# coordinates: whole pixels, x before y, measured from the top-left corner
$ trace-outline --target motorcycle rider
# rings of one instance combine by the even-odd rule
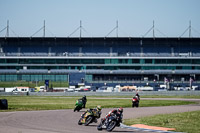
[[[86,113],[91,111],[94,115],[96,118],[94,121],[96,124],[97,122],[97,118],[98,120],[101,116],[102,111],[101,113],[102,108],[99,104],[97,107],[93,109],[89,109],[82,114],[82,117],[84,117]],[[83,121],[84,124],[86,119],[86,118],[84,118]]]
[[[115,109],[109,112],[106,116],[106,118],[104,118],[105,122],[107,123],[108,120],[110,116],[115,116],[113,115],[119,116],[120,120],[121,120],[120,123],[121,123],[123,116],[123,108],[121,107],[117,109]]]
[[[140,98],[140,94],[139,96],[138,91],[133,98],[136,97],[138,100],[139,102]]]
[[[139,105],[140,97],[138,93],[137,92],[135,96],[133,96],[132,101],[132,107],[139,107]]]
[[[90,112],[91,110],[96,118],[100,118],[101,116],[102,111],[101,113],[102,108],[99,104],[95,109],[90,109]]]
[[[87,99],[85,95],[82,97],[83,107],[84,109],[87,101]]]

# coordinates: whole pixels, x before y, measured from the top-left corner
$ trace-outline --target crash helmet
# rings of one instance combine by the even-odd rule
[[[102,107],[99,105],[95,108],[99,111],[101,111]]]
[[[121,107],[117,109],[118,112],[123,113],[123,108]]]

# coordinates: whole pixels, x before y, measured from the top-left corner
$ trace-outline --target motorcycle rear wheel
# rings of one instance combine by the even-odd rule
[[[133,109],[136,105],[136,103],[134,101],[132,104]]]
[[[82,125],[81,120],[81,118],[78,122],[78,125]]]

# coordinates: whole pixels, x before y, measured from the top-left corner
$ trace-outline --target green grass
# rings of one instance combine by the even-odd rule
[[[161,106],[167,106],[180,105],[184,105],[194,103],[194,102],[187,101],[183,101],[169,100],[141,100],[140,103],[140,107],[146,107]]]
[[[200,111],[194,111],[192,112],[179,113],[171,114],[157,115],[153,116],[140,118],[136,119],[126,119],[124,120],[124,124],[128,125],[139,124],[144,124],[152,126],[158,126],[162,127],[175,128],[177,132],[197,133],[200,133]]]
[[[178,96],[179,95],[174,96],[160,95],[140,95],[142,99],[143,98],[178,98],[193,99],[200,99],[200,95],[184,95],[180,96],[182,95]],[[119,96],[94,96],[97,97],[112,98],[132,98],[134,95],[136,93],[132,93],[133,95]],[[89,97],[95,97],[93,96],[86,96]]]
[[[189,98],[194,99],[200,99],[200,95],[183,95],[177,96],[179,95],[175,96],[169,96],[165,95],[167,96],[163,95],[162,96],[160,95],[154,95],[152,96],[142,96],[142,98],[187,98],[191,99]]]
[[[7,99],[8,101],[8,110],[0,110],[1,111],[20,111],[39,110],[49,110],[68,109],[73,109],[75,104],[76,100],[81,97],[63,97],[39,96],[0,96],[0,99]],[[88,101],[86,105],[86,108],[93,108],[97,106],[97,105],[101,105],[104,108],[108,108],[127,107],[131,107],[131,99],[93,99],[96,97],[88,97]],[[141,100],[140,103],[140,107],[160,106],[161,106],[182,105],[195,103],[193,102],[186,101],[166,100]]]

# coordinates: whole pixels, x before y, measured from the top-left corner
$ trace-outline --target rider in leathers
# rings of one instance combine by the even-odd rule
[[[115,109],[111,111],[107,114],[105,119],[104,119],[107,124],[107,122],[110,116],[114,116],[115,115],[119,116],[121,121],[120,120],[120,124],[122,122],[123,114],[123,108],[121,107],[117,109]]]

